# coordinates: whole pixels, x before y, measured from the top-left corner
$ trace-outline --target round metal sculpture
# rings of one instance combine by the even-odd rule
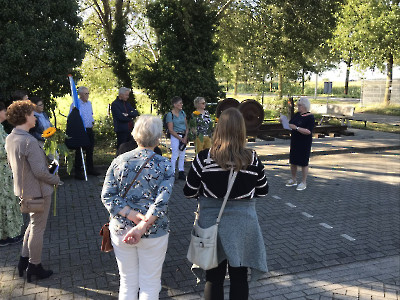
[[[237,107],[241,112],[243,116],[245,121],[246,127],[248,133],[253,132],[257,132],[259,128],[263,122],[264,118],[264,112],[263,108],[261,104],[255,100],[249,99],[247,99],[240,103],[241,104]]]
[[[223,100],[218,102],[216,109],[216,115],[218,119],[223,111],[229,108],[233,107],[237,108],[239,105],[239,101],[233,98],[227,98]]]

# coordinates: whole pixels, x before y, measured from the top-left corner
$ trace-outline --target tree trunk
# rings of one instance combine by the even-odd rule
[[[389,105],[390,104],[391,94],[392,85],[393,69],[393,54],[391,53],[390,52],[387,64],[387,74],[385,92],[384,103],[385,105]]]
[[[349,79],[351,64],[351,60],[352,62],[351,54],[347,62],[346,63],[347,67],[346,68],[346,76],[345,83],[344,94],[347,95],[348,95]]]
[[[302,95],[304,95],[305,89],[305,73],[303,68],[302,71],[302,93],[301,91]]]
[[[282,85],[283,87],[283,75],[280,73],[279,72],[278,79],[279,77],[278,82],[278,92],[279,98],[282,98],[283,96]]]
[[[238,92],[237,89],[238,91],[238,84],[239,70],[239,66],[240,65],[236,64],[235,80],[234,85],[234,95],[236,96]]]

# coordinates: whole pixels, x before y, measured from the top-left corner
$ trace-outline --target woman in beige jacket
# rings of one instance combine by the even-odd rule
[[[52,275],[54,271],[42,269],[41,258],[43,243],[43,237],[46,226],[50,208],[53,186],[59,184],[60,180],[58,176],[50,173],[48,170],[48,163],[44,151],[40,147],[36,138],[29,134],[29,130],[35,126],[36,118],[34,115],[35,104],[27,100],[22,101],[15,101],[7,109],[7,121],[16,127],[11,132],[6,139],[6,146],[7,157],[13,173],[14,181],[14,192],[16,196],[26,198],[39,198],[43,197],[45,201],[45,207],[44,212],[38,213],[30,213],[30,222],[25,232],[20,260],[18,266],[19,274],[22,278],[25,268],[27,271],[27,281],[30,282],[33,274],[39,279],[47,278]]]

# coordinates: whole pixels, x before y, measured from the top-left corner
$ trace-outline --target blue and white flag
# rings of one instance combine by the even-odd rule
[[[72,75],[68,75],[70,83],[71,90],[71,94],[74,106],[75,107],[79,110],[80,108],[79,100],[78,99],[78,95],[75,83],[73,79]]]

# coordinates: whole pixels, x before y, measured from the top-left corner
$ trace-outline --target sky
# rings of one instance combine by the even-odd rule
[[[357,71],[355,67],[350,68],[350,80],[360,80],[363,78],[368,80],[373,79],[386,79],[386,74],[382,73],[378,70],[373,71],[369,70],[365,70],[363,73]],[[325,72],[318,76],[318,80],[323,80],[328,79],[328,81],[340,81],[345,82],[346,70],[346,63],[341,63],[337,69]],[[395,67],[393,70],[393,79],[400,79],[400,67]],[[315,74],[311,75],[311,80],[315,80]]]

